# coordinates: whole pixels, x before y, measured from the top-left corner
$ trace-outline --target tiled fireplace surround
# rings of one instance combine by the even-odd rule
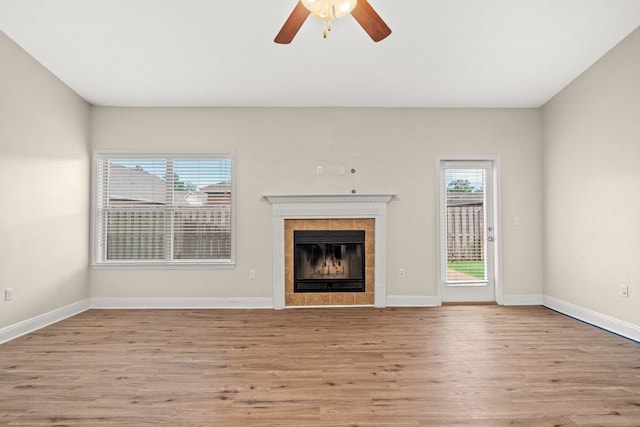
[[[353,195],[305,195],[263,196],[272,204],[273,222],[273,309],[282,309],[286,307],[344,305],[373,305],[379,307],[386,307],[386,253],[387,249],[386,230],[387,204],[394,195]],[[346,229],[365,230],[366,260],[366,291],[362,293],[321,293],[299,294],[293,293],[293,230],[309,229],[321,230]]]
[[[375,277],[374,273],[375,265],[375,228],[375,220],[370,218],[335,218],[331,219],[285,219],[285,306],[289,307],[296,306],[358,305],[373,305],[375,292]],[[294,232],[300,230],[365,230],[365,292],[332,292],[294,293]]]

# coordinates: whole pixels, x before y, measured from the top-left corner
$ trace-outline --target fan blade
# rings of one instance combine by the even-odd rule
[[[377,13],[366,0],[358,0],[355,8],[351,13],[351,14],[361,26],[369,35],[373,40],[375,42],[382,40],[391,34],[391,30]]]
[[[289,44],[293,39],[303,24],[310,13],[299,0],[295,7],[274,40],[275,43],[284,44]]]

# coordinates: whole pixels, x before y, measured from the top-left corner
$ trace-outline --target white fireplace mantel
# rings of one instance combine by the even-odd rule
[[[273,301],[274,309],[285,309],[285,267],[284,258],[285,254],[284,223],[286,219],[329,219],[352,218],[373,218],[375,222],[375,263],[374,286],[374,307],[386,307],[387,253],[387,204],[395,196],[391,194],[348,194],[346,195],[268,195],[262,196],[272,204],[273,222]]]

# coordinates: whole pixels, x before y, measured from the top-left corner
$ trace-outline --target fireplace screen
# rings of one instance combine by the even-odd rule
[[[314,230],[312,231],[294,231],[294,292],[365,292],[365,287],[365,232],[360,230]]]

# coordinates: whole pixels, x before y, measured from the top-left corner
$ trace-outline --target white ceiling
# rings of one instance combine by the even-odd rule
[[[371,4],[394,32],[387,39],[375,44],[350,16],[337,20],[327,40],[322,38],[320,21],[309,17],[291,45],[278,45],[272,41],[298,0],[0,0],[0,29],[86,100],[97,105],[132,106],[376,106],[399,107],[539,107],[640,25],[640,0],[369,0]]]

